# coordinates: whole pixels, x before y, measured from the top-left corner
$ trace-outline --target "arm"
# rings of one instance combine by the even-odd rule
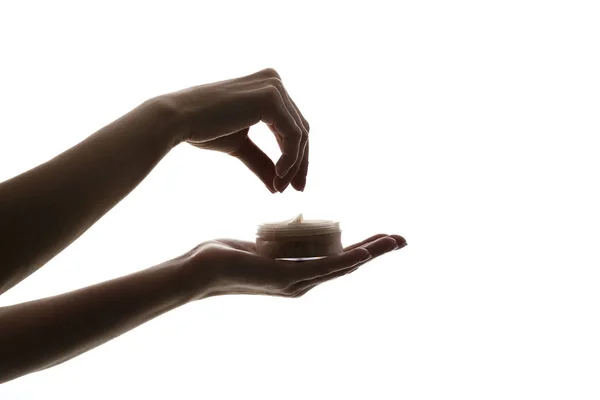
[[[237,158],[259,177],[271,192],[282,191],[291,183],[298,191],[304,189],[308,167],[308,124],[291,99],[282,84],[278,74],[272,68],[244,77],[195,87],[158,97],[145,103],[57,157],[25,173],[0,184],[0,295],[37,270],[76,239],[140,183],[160,160],[178,143],[187,141],[197,147],[224,152]],[[267,123],[275,135],[282,151],[277,165],[248,138],[249,127],[261,121]]]
[[[79,144],[40,166],[0,184],[0,294],[12,287],[42,266],[76,239],[137,186],[177,142],[172,124],[174,114],[161,100],[154,100],[145,103],[102,129]]]
[[[218,240],[204,243],[182,256],[149,269],[120,278],[61,295],[6,307],[0,308],[0,384],[23,375],[54,366],[102,344],[168,311],[191,301],[217,295],[236,294],[256,294],[291,297],[301,296],[323,282],[348,274],[369,260],[406,245],[404,238],[394,235],[377,235],[346,248],[344,254],[302,263],[272,260],[256,255],[255,244],[231,240]]]
[[[54,366],[102,344],[165,312],[187,303],[191,299],[185,289],[181,264],[175,260],[133,274],[65,294],[11,306],[0,308],[0,384],[20,376]],[[197,292],[201,294],[202,288],[198,284]]]

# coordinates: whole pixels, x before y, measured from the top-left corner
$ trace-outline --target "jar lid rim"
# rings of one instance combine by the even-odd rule
[[[257,236],[273,236],[278,237],[303,236],[327,234],[339,233],[341,232],[339,222],[326,220],[303,220],[302,223],[289,223],[289,221],[281,222],[264,223],[259,225],[257,231]]]

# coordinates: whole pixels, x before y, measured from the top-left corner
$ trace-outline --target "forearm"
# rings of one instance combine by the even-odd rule
[[[59,364],[116,337],[161,314],[197,298],[202,289],[195,288],[192,295],[184,265],[178,261],[174,260],[137,273],[61,295],[6,307],[0,309],[0,383]]]
[[[124,116],[103,128],[82,142],[51,160],[31,170],[0,184],[0,293],[7,290],[42,266],[76,239],[139,184],[176,143],[174,113],[160,101],[151,101],[143,104]]]

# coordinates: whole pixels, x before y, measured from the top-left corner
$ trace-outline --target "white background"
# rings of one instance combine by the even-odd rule
[[[400,233],[408,239],[409,247],[370,263],[352,275],[323,285],[298,300],[241,296],[213,298],[175,310],[63,365],[1,385],[0,399],[208,398],[213,399],[324,399],[353,397],[367,399],[597,399],[600,395],[600,337],[598,148],[600,93],[600,14],[594,1],[444,1],[372,2],[207,2],[120,3],[0,2],[0,180],[8,179],[60,153],[150,97],[202,83],[240,76],[274,66],[311,125],[311,166],[306,192],[272,195],[238,160],[182,145],[175,149],[129,197],[119,204],[81,238],[32,277],[0,298],[1,306],[64,292],[148,267],[185,252],[203,240],[225,236],[252,239],[256,223],[304,214],[308,217],[340,219],[347,244],[379,232]],[[255,127],[253,137],[275,158],[277,145],[266,128]]]

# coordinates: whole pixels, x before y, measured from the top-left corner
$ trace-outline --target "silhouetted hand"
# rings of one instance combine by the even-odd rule
[[[407,243],[401,236],[380,234],[345,248],[343,254],[315,260],[297,262],[291,261],[274,260],[257,255],[254,243],[229,239],[213,240],[200,245],[182,257],[191,284],[196,282],[210,282],[197,291],[196,297],[201,298],[229,294],[253,294],[292,297],[300,297],[319,284],[353,272],[368,261],[391,251],[404,247]]]
[[[163,96],[169,99],[181,117],[177,127],[182,130],[183,139],[196,147],[224,152],[238,158],[259,177],[271,192],[282,191],[291,183],[294,188],[300,191],[304,190],[308,168],[308,141],[309,125],[285,89],[278,73],[272,69],[265,69],[255,74],[240,78],[198,86]],[[275,165],[267,155],[254,144],[248,136],[249,128],[261,121],[266,123],[274,134],[282,153],[280,158]]]

